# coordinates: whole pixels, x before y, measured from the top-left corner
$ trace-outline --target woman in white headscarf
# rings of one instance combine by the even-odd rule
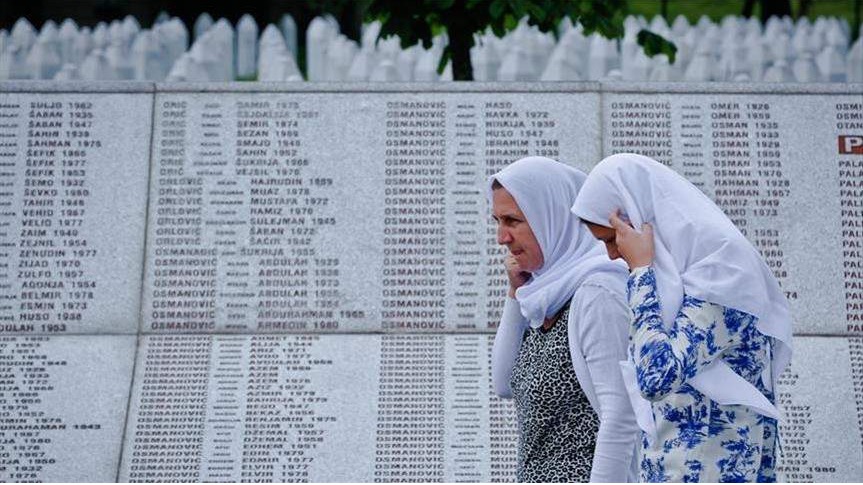
[[[628,360],[620,364],[642,435],[641,481],[662,482],[774,481],[778,410],[774,405],[776,380],[791,359],[791,320],[786,300],[777,281],[756,250],[709,197],[671,169],[645,156],[618,153],[605,159],[593,168],[572,209],[605,244],[610,258],[623,258],[630,268],[627,292],[632,314]]]
[[[617,362],[625,358],[629,313],[624,298],[626,271],[624,264],[610,261],[600,245],[569,209],[587,175],[573,168],[547,158],[529,157],[516,162],[489,178],[488,196],[498,227],[497,240],[509,250],[505,263],[510,288],[492,351],[492,373],[494,389],[499,396],[515,400],[519,429],[516,479],[522,482],[622,482],[636,479],[634,454],[637,447],[638,430]]]

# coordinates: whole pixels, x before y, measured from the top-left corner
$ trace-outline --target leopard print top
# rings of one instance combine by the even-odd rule
[[[569,319],[569,302],[552,328],[546,331],[540,329],[529,329],[524,336],[510,381],[516,407],[519,432],[517,459],[517,481],[522,482],[589,482],[591,468],[599,425],[599,420],[577,380],[570,353],[567,328]]]

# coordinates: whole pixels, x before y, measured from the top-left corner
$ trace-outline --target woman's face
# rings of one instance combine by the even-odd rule
[[[587,222],[585,223],[595,238],[601,241],[605,244],[608,256],[611,260],[619,259],[622,256],[618,249],[616,241],[616,233],[615,229]]]
[[[497,239],[498,244],[505,245],[518,263],[522,271],[531,272],[537,271],[542,267],[544,260],[540,246],[525,217],[515,200],[505,188],[498,188],[493,190],[492,209],[492,216],[498,222]]]

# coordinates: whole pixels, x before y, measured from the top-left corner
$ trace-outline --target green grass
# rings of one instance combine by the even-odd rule
[[[714,1],[700,0],[669,0],[667,6],[669,23],[673,21],[678,15],[682,14],[692,23],[696,22],[702,15],[706,15],[716,22],[728,15],[740,15],[743,9],[744,0],[718,0]],[[811,19],[821,16],[835,16],[845,18],[851,25],[854,20],[854,0],[813,0],[807,16]],[[629,0],[630,12],[636,15],[644,15],[648,20],[661,13],[661,2],[657,0]],[[800,0],[791,0],[792,14],[798,15]],[[760,8],[757,2],[753,14],[757,18],[760,14]]]

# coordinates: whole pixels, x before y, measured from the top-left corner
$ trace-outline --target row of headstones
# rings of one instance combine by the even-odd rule
[[[771,18],[763,29],[758,20],[727,16],[718,26],[704,16],[692,27],[684,16],[678,16],[670,27],[660,15],[648,23],[644,18],[629,16],[625,22],[625,36],[619,43],[596,34],[585,36],[582,26],[565,19],[558,27],[557,34],[543,33],[523,19],[517,28],[499,39],[489,30],[475,37],[475,44],[470,53],[474,79],[480,81],[551,81],[612,80],[642,81],[833,82],[863,82],[863,40],[858,39],[851,47],[848,23],[834,18],[819,18],[813,23],[804,17],[795,24],[788,18]],[[402,50],[396,38],[375,43],[381,26],[376,23],[366,25],[360,46],[340,35],[332,23],[321,20],[311,24],[307,33],[309,80],[338,81],[426,81],[451,80],[449,65],[440,77],[435,70],[447,41],[445,35],[435,38],[432,47],[427,50],[418,45]],[[672,65],[664,54],[649,58],[637,43],[637,33],[646,28],[674,42],[678,49],[676,61]]]
[[[490,30],[476,36],[470,53],[476,81],[567,81],[617,79],[630,81],[841,82],[863,82],[863,35],[849,47],[850,31],[847,21],[822,17],[814,21],[771,17],[763,28],[758,20],[728,16],[717,25],[704,16],[693,26],[681,15],[670,25],[659,15],[649,23],[644,18],[630,16],[624,21],[625,35],[619,43],[596,34],[584,35],[582,26],[565,19],[554,33],[543,33],[523,19],[517,28],[498,39]],[[26,19],[19,19],[9,33],[0,29],[0,79],[207,81],[259,80],[264,81],[303,81],[297,62],[297,26],[291,15],[284,15],[278,26],[270,24],[261,32],[251,15],[244,15],[234,28],[225,18],[214,21],[206,12],[194,24],[194,41],[189,48],[189,33],[181,20],[162,13],[150,29],[142,29],[134,17],[81,29],[69,18],[60,25],[48,20],[38,32]],[[403,50],[397,36],[377,41],[381,23],[365,24],[359,44],[343,36],[333,17],[315,17],[306,31],[307,79],[313,81],[435,81],[453,79],[450,65],[440,76],[436,70],[447,42],[446,35],[437,36],[428,50],[418,44]],[[678,49],[673,65],[665,54],[649,58],[637,43],[637,33],[646,28],[674,42]]]

